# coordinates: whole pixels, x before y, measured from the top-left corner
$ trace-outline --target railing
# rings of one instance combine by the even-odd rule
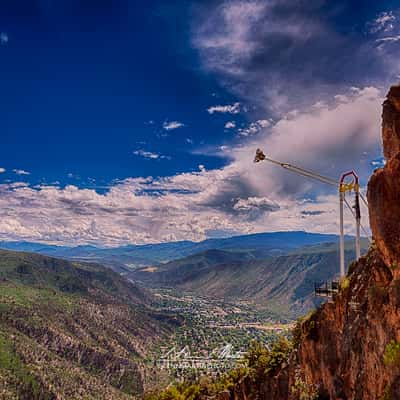
[[[335,294],[339,293],[339,288],[340,286],[339,281],[324,281],[326,282],[315,283],[314,286],[314,290],[315,296],[320,297],[326,297],[333,298]]]

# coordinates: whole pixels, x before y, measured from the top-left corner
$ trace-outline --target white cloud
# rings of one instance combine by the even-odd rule
[[[26,171],[22,169],[13,169],[13,172],[18,175],[30,175],[30,172]]]
[[[359,13],[353,17],[352,23],[345,26],[336,23],[340,18],[347,18],[345,2],[325,2],[318,0],[310,0],[300,4],[295,1],[269,0],[221,0],[199,6],[192,23],[192,43],[199,53],[203,68],[208,72],[212,71],[223,86],[241,100],[266,111],[275,118],[280,118],[291,109],[306,110],[313,104],[324,101],[336,93],[345,91],[349,82],[356,86],[364,86],[373,82],[383,87],[388,85],[398,73],[399,46],[387,46],[396,40],[397,28],[397,10],[392,12],[388,11],[379,15],[367,25],[368,32],[372,27],[377,31],[373,34],[367,34],[354,30],[354,26],[365,26],[365,14]],[[374,41],[384,35],[392,38],[378,44]],[[302,59],[302,69],[295,68],[298,59]],[[335,23],[329,16],[335,15]]]
[[[280,208],[279,204],[273,201],[266,197],[249,197],[246,199],[239,199],[233,207],[235,210],[242,211],[250,211],[257,210],[257,211],[261,210],[272,211],[279,210]]]
[[[386,162],[387,161],[383,158],[385,157],[381,157],[371,161],[371,166],[375,168],[380,168],[385,166]]]
[[[165,121],[163,124],[163,129],[168,130],[166,131],[177,129],[185,126],[182,122],[176,121]]]
[[[144,149],[138,149],[133,152],[133,154],[144,158],[151,159],[170,159],[170,157],[158,153],[142,150]]]
[[[6,169],[1,167],[0,168],[0,173],[5,173],[6,171]]]
[[[238,114],[240,111],[240,104],[241,103],[237,102],[231,105],[218,105],[209,107],[207,110],[209,114],[220,113]]]
[[[395,35],[397,36],[392,36],[380,38],[375,41],[378,42],[384,42],[382,43],[389,42],[396,42],[400,40],[400,35]]]
[[[242,1],[224,2],[215,10],[210,18],[204,21],[202,25],[198,27],[197,33],[193,39],[195,46],[201,49],[202,53],[206,55],[206,62],[209,68],[214,70],[227,72],[236,75],[240,74],[243,72],[238,64],[233,61],[239,59],[243,61],[247,60],[253,53],[257,45],[252,39],[252,28],[254,24],[261,20],[267,8],[267,4],[256,0],[254,1]]]
[[[261,103],[265,108],[281,111],[289,101],[288,91],[282,93],[283,84],[282,74],[289,84],[289,66],[292,71],[294,61],[299,57],[295,53],[298,48],[306,47],[307,43],[311,43],[324,37],[324,28],[317,18],[308,17],[306,11],[298,12],[299,6],[294,2],[282,2],[278,0],[265,1],[253,0],[218,1],[215,6],[209,6],[205,7],[199,18],[195,20],[192,39],[194,45],[198,50],[205,68],[217,74],[228,88],[251,101]],[[310,58],[305,53],[307,49],[300,52],[306,59]],[[296,79],[300,81],[299,71],[296,70]],[[313,9],[313,4],[304,6]],[[290,82],[292,92],[295,85]],[[315,10],[310,10],[312,15]]]
[[[235,121],[228,121],[225,125],[225,129],[232,129],[236,127],[236,125]]]
[[[318,101],[312,105],[312,108],[318,109],[326,107],[326,103],[323,101]]]
[[[127,243],[142,243],[186,239],[199,240],[204,239],[208,229],[222,229],[233,230],[237,228],[244,232],[249,231],[248,224],[224,216],[223,212],[203,204],[207,197],[217,191],[216,185],[220,182],[221,171],[210,172],[203,171],[156,180],[139,178],[123,181],[113,187],[104,195],[91,190],[68,186],[64,189],[46,186],[38,190],[25,186],[0,185],[0,238],[42,241],[74,244],[89,243],[116,245]]]
[[[9,37],[7,33],[5,32],[1,32],[0,35],[0,44],[2,45],[6,45],[9,41]]]
[[[159,178],[132,178],[117,182],[105,193],[69,186],[63,188],[44,186],[34,189],[26,183],[0,184],[0,239],[28,240],[70,244],[91,243],[102,245],[120,245],[128,243],[146,243],[175,240],[201,240],[207,238],[207,232],[219,230],[243,233],[282,230],[305,230],[319,232],[338,232],[337,195],[334,189],[305,179],[266,162],[253,164],[255,148],[260,147],[271,157],[311,169],[336,179],[345,170],[356,169],[364,186],[371,169],[371,160],[379,160],[381,94],[376,88],[365,88],[358,91],[348,90],[346,102],[334,100],[305,112],[300,112],[290,118],[283,118],[254,138],[249,137],[246,143],[229,147],[230,163],[222,169],[208,170],[201,164],[198,172],[185,173]],[[346,229],[350,234],[354,227],[351,215],[347,214]],[[161,155],[137,150],[139,156],[147,154],[151,160]],[[364,224],[368,226],[366,210],[363,209]]]
[[[245,136],[245,137],[257,134],[259,132],[264,128],[270,127],[271,123],[269,120],[262,119],[264,120],[258,120],[250,124],[248,127],[239,129],[237,133],[241,136]]]
[[[347,103],[349,101],[349,97],[347,95],[339,94],[340,95],[335,95],[334,98],[336,100],[339,102]]]
[[[271,122],[268,120],[262,119],[264,120],[259,120],[255,122],[260,126],[260,127],[265,128],[271,125]]]
[[[280,119],[266,134],[257,136],[257,139],[236,150],[236,158],[243,163],[252,158],[257,147],[264,149],[265,153],[278,160],[295,164],[314,170],[324,175],[338,178],[343,171],[357,169],[364,183],[370,172],[370,166],[369,159],[380,156],[380,122],[381,104],[383,99],[378,89],[370,87],[356,92],[352,91],[345,94],[348,98],[347,102],[335,101],[323,107],[316,109],[312,107],[309,112],[299,112],[293,117]],[[258,167],[265,177],[260,182],[258,174],[251,178],[262,193],[268,193],[272,190],[279,193],[296,193],[305,195],[313,185],[309,182],[267,163],[262,163]],[[364,153],[371,154],[368,159]]]
[[[376,18],[370,25],[371,26],[370,31],[371,33],[386,32],[390,31],[394,29],[394,23],[396,20],[396,18],[392,11],[388,11],[390,12],[383,12],[379,14]]]

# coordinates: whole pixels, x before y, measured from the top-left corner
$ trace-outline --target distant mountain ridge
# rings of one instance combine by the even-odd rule
[[[286,254],[294,249],[306,246],[338,241],[338,236],[333,234],[326,234],[310,233],[302,231],[292,231],[288,232],[271,232],[236,236],[228,238],[210,239],[199,242],[184,241],[142,245],[130,245],[113,248],[99,248],[95,246],[88,245],[72,247],[25,242],[0,242],[0,248],[18,251],[27,251],[62,258],[95,261],[111,267],[118,272],[126,273],[135,268],[163,263],[212,249],[237,251],[236,250],[257,252],[261,256]]]

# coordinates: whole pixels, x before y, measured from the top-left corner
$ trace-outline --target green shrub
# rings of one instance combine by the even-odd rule
[[[196,384],[182,383],[175,386],[171,386],[158,395],[151,395],[145,398],[147,400],[198,400],[200,397],[200,386]]]
[[[280,337],[273,345],[270,351],[262,344],[257,342],[253,342],[247,355],[245,356],[248,363],[249,373],[250,377],[257,382],[267,375],[272,375],[281,367],[284,362],[288,360],[290,354],[293,349],[293,343],[284,337]]]
[[[264,370],[268,362],[269,356],[269,350],[261,343],[257,341],[252,341],[249,349],[245,357],[249,369],[254,370],[260,368]]]
[[[347,290],[345,289],[349,288],[350,284],[350,279],[348,277],[344,277],[340,282],[340,289],[343,290]]]
[[[382,400],[390,400],[392,399],[391,392],[391,388],[389,384],[387,384],[381,398],[379,399]]]
[[[386,347],[384,355],[384,364],[387,366],[393,366],[399,369],[400,365],[400,343],[393,340],[386,346]]]
[[[318,397],[318,387],[315,385],[307,382],[302,376],[300,369],[296,369],[295,374],[295,382],[291,388],[291,392],[296,395],[299,400],[316,400]]]
[[[268,374],[273,374],[281,367],[283,363],[288,361],[289,356],[293,349],[293,343],[284,337],[282,337],[274,344],[270,353],[269,359],[267,367],[265,371]]]
[[[304,317],[300,317],[296,322],[296,323],[291,333],[292,333],[292,338],[293,346],[296,350],[298,348],[303,338],[303,336],[302,325],[305,319]]]
[[[190,379],[186,382],[171,386],[158,395],[154,394],[148,396],[145,400],[198,400],[203,397],[208,396],[214,396],[226,390],[230,391],[238,384],[245,379],[251,379],[254,384],[254,389],[258,394],[259,387],[263,380],[266,376],[275,374],[288,359],[293,347],[292,342],[281,336],[272,346],[270,351],[263,343],[253,341],[245,358],[246,365],[240,365],[218,378],[214,379],[205,376],[198,379],[198,383],[191,383]]]

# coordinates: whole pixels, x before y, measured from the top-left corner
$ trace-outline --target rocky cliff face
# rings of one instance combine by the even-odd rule
[[[386,159],[386,163],[385,167],[377,170],[371,178],[368,187],[368,196],[371,228],[373,233],[376,244],[387,266],[400,265],[400,85],[390,89],[387,99],[384,103],[383,108],[383,125],[382,134],[384,154]],[[398,276],[398,271],[394,271],[397,278]]]
[[[302,400],[312,399],[353,400],[400,399],[400,87],[392,87],[384,104],[383,119],[383,145],[386,162],[385,167],[374,172],[368,186],[368,196],[371,227],[375,242],[366,256],[350,266],[348,276],[342,283],[340,291],[334,301],[326,303],[299,325],[296,332],[296,347],[287,360],[274,375],[266,377],[260,382],[250,384],[246,379],[231,391],[230,397],[236,399],[247,399]]]
[[[400,152],[400,86],[393,86],[389,92],[386,100],[383,105],[383,112],[382,117],[383,121],[382,128],[383,150],[385,158],[389,160],[395,156]]]

